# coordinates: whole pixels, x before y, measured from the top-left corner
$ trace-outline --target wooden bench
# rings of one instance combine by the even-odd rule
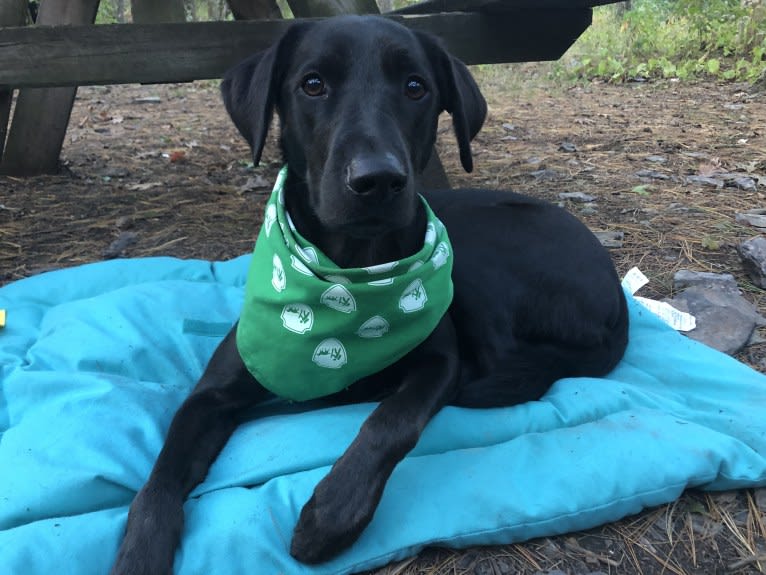
[[[167,83],[218,78],[232,65],[247,55],[266,48],[289,26],[291,20],[254,20],[246,21],[152,24],[33,26],[0,28],[0,156],[3,150],[3,133],[9,117],[3,115],[3,92],[7,95],[14,89],[44,88],[127,83]],[[429,0],[404,9],[384,14],[412,28],[427,31],[441,37],[451,52],[468,64],[557,60],[591,23],[593,7],[615,0]],[[69,100],[62,126],[44,126],[49,135],[39,133],[43,122],[27,120],[27,145],[21,145],[22,153],[8,151],[0,165],[3,172],[24,175],[50,171],[57,163],[71,104]],[[293,10],[299,16],[311,16],[310,11],[297,3]],[[50,129],[62,131],[59,138],[50,134]],[[52,147],[46,138],[57,140]]]

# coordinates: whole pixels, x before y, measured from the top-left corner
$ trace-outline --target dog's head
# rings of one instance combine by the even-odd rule
[[[470,142],[481,127],[486,115],[486,103],[465,65],[448,54],[436,39],[380,17],[343,17],[323,21],[294,23],[272,48],[246,59],[227,73],[222,84],[223,100],[235,125],[251,146],[255,165],[259,162],[274,108],[280,117],[282,148],[294,186],[305,186],[305,199],[288,198],[288,202],[310,210],[324,229],[346,233],[354,237],[371,237],[409,225],[418,205],[414,182],[430,158],[436,135],[438,115],[444,110],[451,114],[464,170],[472,171]]]

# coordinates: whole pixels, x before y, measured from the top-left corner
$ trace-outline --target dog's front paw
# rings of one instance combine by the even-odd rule
[[[344,512],[328,502],[319,504],[316,491],[302,509],[294,532],[290,552],[295,559],[307,564],[317,564],[330,559],[352,544],[360,534],[365,525],[352,527],[347,523],[348,518]]]
[[[155,545],[144,542],[125,541],[121,546],[114,564],[109,575],[172,575],[174,553],[169,553],[165,550],[159,548]]]
[[[292,556],[303,563],[314,564],[329,560],[353,544],[370,522],[379,501],[382,489],[374,480],[360,481],[361,473],[352,473],[356,481],[350,480],[347,472],[354,470],[343,460],[338,462],[328,475],[318,484],[313,494],[302,510],[294,532],[290,552]]]
[[[131,506],[125,535],[109,575],[172,575],[175,552],[183,523],[182,500],[145,487],[137,496]]]

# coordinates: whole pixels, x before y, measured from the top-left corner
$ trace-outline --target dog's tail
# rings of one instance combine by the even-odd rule
[[[605,375],[614,368],[623,356],[628,340],[628,315],[627,304],[623,295],[620,312],[615,323],[611,326],[601,344],[596,346],[558,345],[550,343],[536,342],[523,343],[517,350],[505,357],[492,374],[463,383],[451,404],[466,407],[484,408],[509,406],[540,399],[556,380],[566,377],[599,377]]]

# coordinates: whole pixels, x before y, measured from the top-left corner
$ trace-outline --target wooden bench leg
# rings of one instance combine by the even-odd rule
[[[10,113],[13,92],[8,90],[0,90],[0,158],[2,158]]]
[[[26,0],[0,0],[0,27],[5,26],[23,26],[27,24],[29,14]],[[0,90],[0,158],[2,158],[9,119],[13,94],[13,90]]]
[[[9,131],[7,145],[0,169],[0,173],[19,176],[27,176],[57,172],[59,167],[59,156],[63,143],[77,88],[65,87],[61,88],[27,89],[19,91],[12,124]]]
[[[15,175],[30,175],[54,172],[58,170],[58,160],[77,88],[49,88],[21,90],[18,96],[13,119],[9,132],[4,154],[0,163],[0,173]],[[45,25],[78,24],[89,24],[94,23],[100,0],[43,0],[39,7],[37,23]],[[0,120],[2,120],[2,105],[0,101]]]

